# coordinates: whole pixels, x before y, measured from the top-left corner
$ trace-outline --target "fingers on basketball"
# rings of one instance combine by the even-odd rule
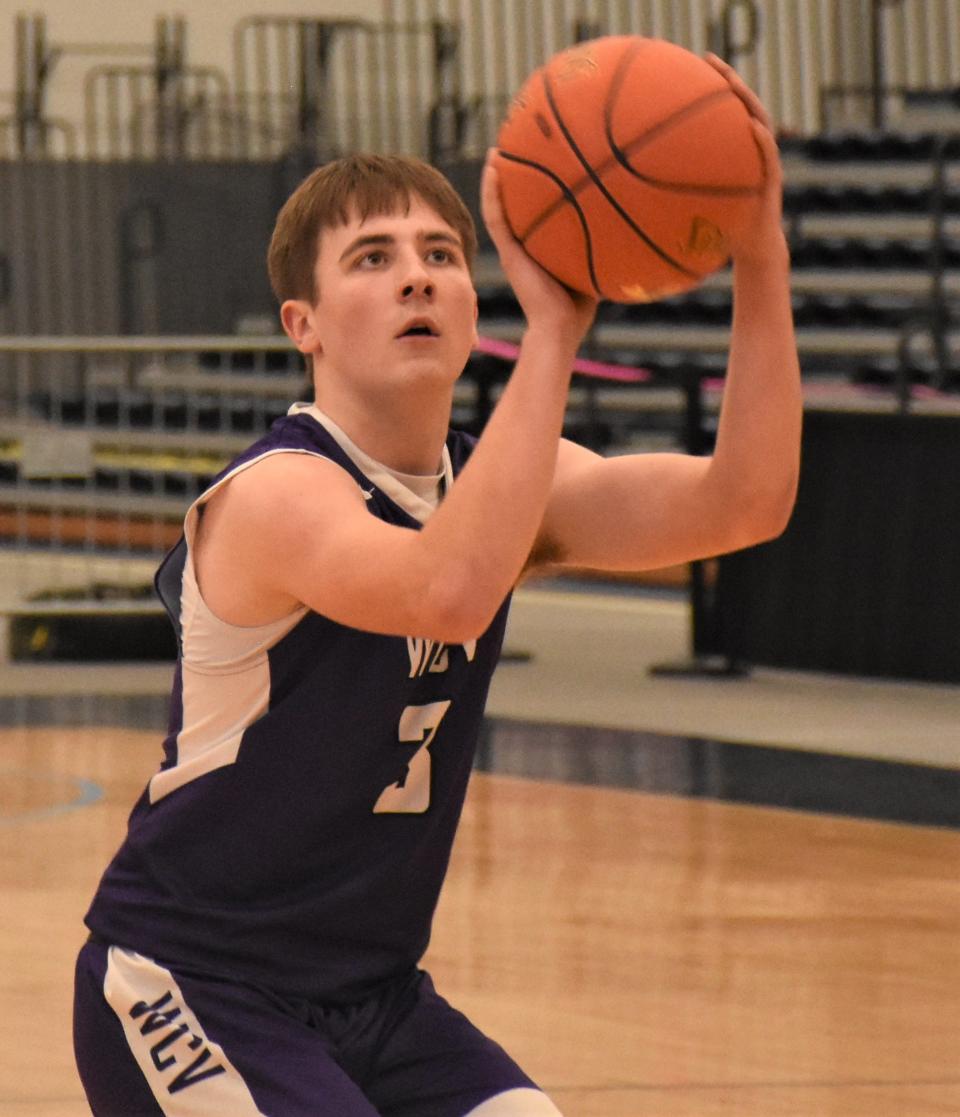
[[[765,107],[757,95],[743,80],[733,67],[715,54],[708,52],[705,56],[706,60],[727,80],[731,88],[744,103],[751,115],[769,130],[773,132],[773,122]]]

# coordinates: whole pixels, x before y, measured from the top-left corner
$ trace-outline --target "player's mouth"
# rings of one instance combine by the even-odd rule
[[[408,321],[396,336],[397,340],[428,340],[440,336],[439,328],[433,319],[428,317],[418,317]]]

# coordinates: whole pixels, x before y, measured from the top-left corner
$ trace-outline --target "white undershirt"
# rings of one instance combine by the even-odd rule
[[[439,473],[426,475],[407,474],[393,469],[377,461],[356,445],[342,429],[327,415],[314,405],[294,404],[287,414],[308,414],[323,426],[344,452],[370,481],[419,522],[423,524],[437,507],[443,494],[448,491],[453,479],[452,464],[446,444],[443,448]]]

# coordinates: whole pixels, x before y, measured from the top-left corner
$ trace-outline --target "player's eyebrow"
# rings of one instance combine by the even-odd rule
[[[360,235],[350,243],[340,256],[340,262],[361,248],[374,246],[389,247],[396,245],[396,238],[391,234],[377,234],[373,233]],[[449,244],[462,252],[463,248],[460,238],[453,233],[443,230],[428,230],[417,233],[418,238],[427,244],[444,243]]]

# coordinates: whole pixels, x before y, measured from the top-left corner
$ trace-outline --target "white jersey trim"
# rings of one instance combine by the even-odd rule
[[[121,1023],[131,1052],[165,1117],[263,1117],[243,1079],[220,1046],[206,1035],[170,972],[149,959],[116,946],[109,947],[103,995]]]
[[[465,1117],[562,1117],[561,1112],[547,1096],[539,1090],[531,1088],[516,1088],[498,1094],[471,1110]]]

